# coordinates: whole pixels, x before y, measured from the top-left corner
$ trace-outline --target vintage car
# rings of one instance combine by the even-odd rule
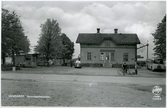
[[[77,68],[81,68],[82,66],[81,61],[77,60],[76,61],[74,64],[74,67]]]

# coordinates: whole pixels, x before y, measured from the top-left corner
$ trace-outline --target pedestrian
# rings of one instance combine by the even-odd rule
[[[137,75],[138,72],[137,67],[137,61],[135,59],[135,74]]]
[[[123,71],[123,75],[127,74],[127,69],[128,67],[126,63],[122,64]]]

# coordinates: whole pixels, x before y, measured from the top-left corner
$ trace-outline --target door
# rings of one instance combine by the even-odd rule
[[[104,67],[110,67],[109,59],[110,60],[109,52],[106,52],[105,55],[105,60]]]
[[[106,52],[105,61],[105,63],[109,63],[109,54],[110,53]]]

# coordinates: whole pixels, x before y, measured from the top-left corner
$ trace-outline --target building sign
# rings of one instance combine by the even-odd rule
[[[100,50],[100,52],[115,52],[115,50]]]

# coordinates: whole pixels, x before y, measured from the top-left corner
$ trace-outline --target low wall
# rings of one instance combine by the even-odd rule
[[[85,67],[103,67],[103,64],[101,63],[82,63],[82,66]]]
[[[103,67],[105,66],[101,63],[82,63],[82,66],[85,67]],[[122,66],[122,64],[112,64],[110,68],[121,68]],[[135,68],[135,65],[133,64],[127,64],[129,68]]]

